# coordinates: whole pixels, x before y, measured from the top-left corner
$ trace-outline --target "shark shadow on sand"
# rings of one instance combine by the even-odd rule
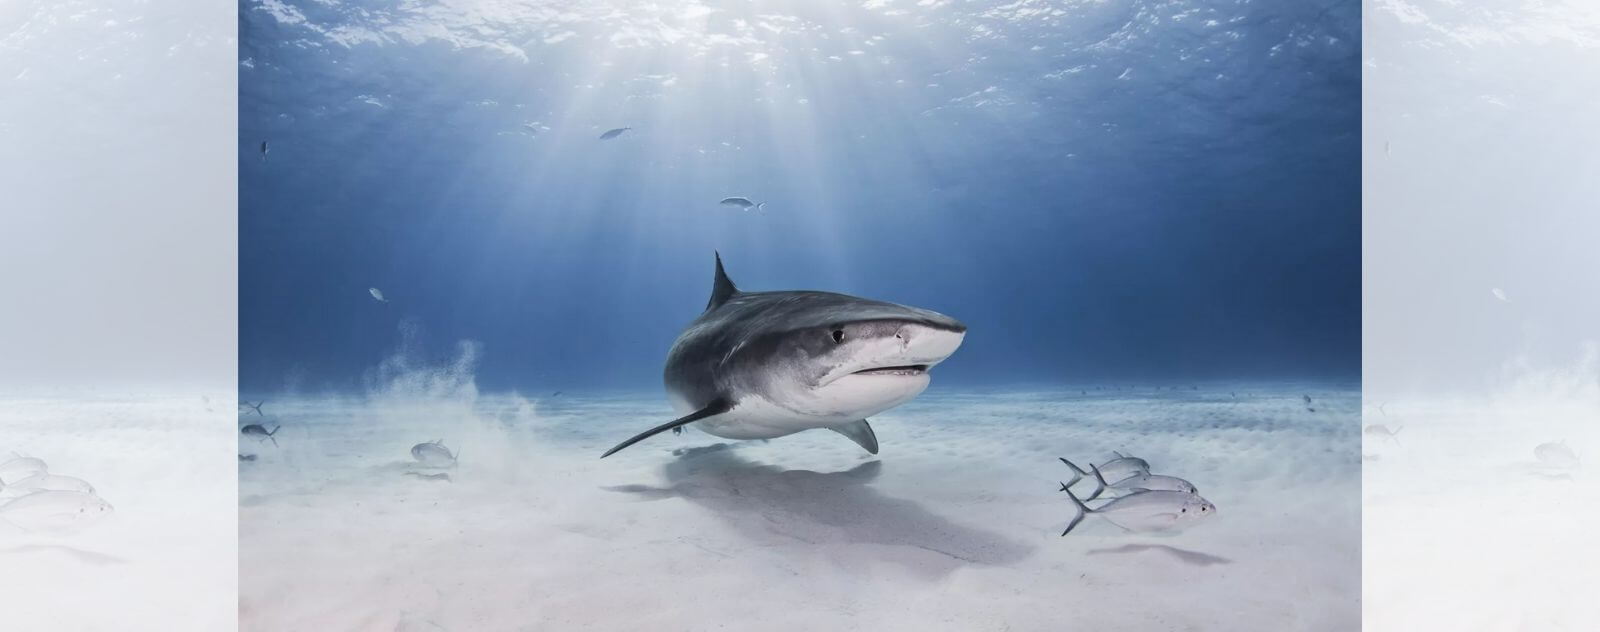
[[[956,569],[973,565],[1010,565],[1029,557],[1036,548],[987,530],[958,524],[925,509],[916,502],[887,496],[868,485],[882,473],[882,461],[869,461],[846,471],[824,473],[805,470],[787,470],[738,457],[727,443],[712,446],[682,450],[680,458],[664,466],[669,486],[624,485],[604,488],[610,491],[634,494],[650,500],[681,498],[709,510],[757,547],[782,547],[795,554],[822,557],[849,570],[869,573],[884,562],[900,565],[927,580],[938,580]]]

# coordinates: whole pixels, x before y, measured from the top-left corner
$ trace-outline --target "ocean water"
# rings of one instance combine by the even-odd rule
[[[270,440],[240,436],[239,615],[243,629],[701,629],[759,621],[764,629],[1010,629],[1118,625],[1139,629],[1350,629],[1360,618],[1360,12],[1358,3],[1106,2],[541,2],[403,3],[265,0],[239,4],[239,381],[242,424],[278,428]],[[875,457],[831,432],[807,432],[763,442],[724,441],[696,430],[658,435],[602,461],[604,448],[676,416],[661,389],[665,352],[710,296],[714,251],[743,290],[823,289],[937,310],[965,322],[969,333],[920,397],[871,419],[883,449]],[[1056,488],[1071,475],[1056,457],[1101,463],[1115,450],[1147,458],[1155,471],[1191,479],[1219,513],[1175,536],[1130,534],[1095,516],[1062,538],[1075,509]],[[420,469],[409,449],[432,439],[460,452],[456,468]],[[763,204],[748,210],[717,203],[734,195]]]

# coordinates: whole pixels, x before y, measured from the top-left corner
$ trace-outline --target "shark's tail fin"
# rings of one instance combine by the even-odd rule
[[[1092,510],[1088,507],[1068,489],[1065,491],[1078,510],[1078,514],[1072,519],[1062,533],[1063,537],[1079,524]]]
[[[1074,474],[1070,482],[1066,483],[1065,485],[1070,486],[1075,484],[1090,474],[1063,457],[1058,457],[1058,459],[1070,468]]]

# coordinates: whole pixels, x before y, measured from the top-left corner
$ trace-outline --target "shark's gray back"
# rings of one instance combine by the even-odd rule
[[[825,329],[841,323],[877,320],[914,322],[937,328],[953,329],[962,326],[949,317],[928,310],[830,292],[809,291],[729,292],[724,295],[714,294],[710,306],[679,335],[668,355],[664,373],[665,387],[697,410],[718,397],[737,398],[739,394],[763,389],[766,371],[752,370],[760,366],[771,370],[774,354],[789,336],[815,330],[821,338]]]

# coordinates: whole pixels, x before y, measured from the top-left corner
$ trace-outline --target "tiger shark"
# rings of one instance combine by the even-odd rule
[[[689,424],[716,437],[742,440],[775,438],[823,427],[848,437],[872,454],[878,454],[878,441],[866,419],[912,399],[929,386],[929,370],[950,356],[963,341],[967,327],[958,320],[930,310],[828,292],[812,291],[745,292],[738,289],[727,275],[718,252],[711,297],[704,312],[682,331],[667,354],[663,384],[679,418],[637,434],[607,451],[601,459],[653,435]]]

